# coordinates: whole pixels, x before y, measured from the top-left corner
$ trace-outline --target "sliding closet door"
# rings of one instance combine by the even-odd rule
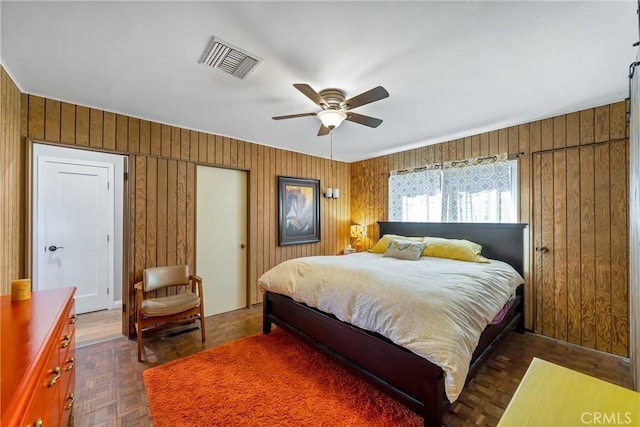
[[[630,350],[635,390],[640,391],[640,50],[636,56],[637,63],[631,76],[630,110],[630,163],[629,198],[630,210],[629,214],[630,224],[629,230],[630,236],[630,309],[631,337]]]
[[[203,278],[205,316],[212,315],[246,307],[247,303],[247,172],[203,166],[197,166],[196,264],[196,273]]]
[[[622,356],[628,356],[628,245],[627,232],[628,210],[626,201],[627,185],[627,141],[621,141],[536,153],[532,154],[532,217],[534,248],[533,282],[535,299],[535,330],[540,334]]]

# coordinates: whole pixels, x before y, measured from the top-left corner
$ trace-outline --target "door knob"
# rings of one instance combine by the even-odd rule
[[[48,247],[48,249],[49,251],[54,252],[59,249],[61,249],[64,247],[58,247],[54,245],[52,245]]]
[[[247,244],[243,243],[240,245],[241,249],[245,249],[246,247],[246,245]]]
[[[544,253],[548,252],[548,248],[545,246],[536,246],[535,249],[535,251],[539,252]]]

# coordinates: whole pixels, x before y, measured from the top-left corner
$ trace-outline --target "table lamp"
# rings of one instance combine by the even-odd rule
[[[357,224],[353,225],[351,225],[350,230],[350,236],[352,239],[356,239],[355,242],[355,247],[358,252],[360,252],[362,248],[362,244],[361,239],[362,237],[366,237],[366,226]]]

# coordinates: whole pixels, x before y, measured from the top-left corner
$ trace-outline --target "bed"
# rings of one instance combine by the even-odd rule
[[[271,330],[272,323],[284,328],[304,339],[329,356],[424,417],[424,426],[441,426],[443,415],[450,404],[445,391],[445,375],[443,369],[428,360],[380,335],[339,320],[335,316],[311,307],[282,294],[265,291],[263,298],[263,333],[268,334]],[[459,239],[467,239],[482,245],[482,253],[485,257],[505,262],[513,267],[519,274],[523,274],[524,241],[524,224],[480,224],[412,223],[380,222],[380,235],[389,234],[408,236],[434,236]],[[501,321],[485,328],[473,353],[468,370],[467,380],[472,377],[489,355],[496,342],[507,335],[510,330],[524,331],[523,300],[523,284],[515,290],[515,297]]]

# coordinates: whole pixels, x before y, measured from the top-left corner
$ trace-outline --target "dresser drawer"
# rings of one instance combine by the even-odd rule
[[[42,391],[43,405],[44,425],[49,426],[58,425],[59,417],[60,413],[59,404],[61,397],[61,391],[62,367],[60,357],[60,353],[57,340],[55,340],[50,350],[50,354],[41,378],[40,386]]]
[[[75,331],[75,325],[77,320],[77,316],[75,312],[75,300],[71,305],[70,309],[66,316],[67,320],[66,324],[65,325],[65,329],[64,334],[72,335]]]
[[[3,332],[0,336],[0,361],[2,377],[0,384],[2,399],[0,399],[0,425],[21,427],[41,425],[54,427],[67,424],[72,406],[70,396],[75,389],[75,358],[75,339],[74,296],[75,288],[59,289],[33,292],[29,300],[21,301],[11,301],[11,296],[0,296],[0,314]]]
[[[75,390],[75,337],[75,333],[71,337],[70,344],[62,356],[61,363],[62,372],[60,380],[61,400],[66,402],[63,404],[61,403],[60,407],[67,406],[67,399],[69,394],[73,394]],[[63,408],[61,414],[64,414],[65,410]]]
[[[68,312],[64,315],[64,319],[58,345],[59,360],[61,371],[59,382],[59,393],[55,402],[58,409],[57,418],[60,426],[67,426],[73,405],[73,394],[75,390],[75,323],[77,318],[75,315],[75,304],[72,303]]]
[[[23,420],[21,425],[34,427],[36,426],[43,425],[44,421],[43,393],[43,388],[39,388],[33,395],[33,397],[27,409]]]
[[[75,379],[76,375],[75,373],[75,369],[70,370],[67,374],[69,378],[67,391],[63,395],[64,400],[63,400],[61,408],[62,410],[60,426],[67,426],[75,403]]]

